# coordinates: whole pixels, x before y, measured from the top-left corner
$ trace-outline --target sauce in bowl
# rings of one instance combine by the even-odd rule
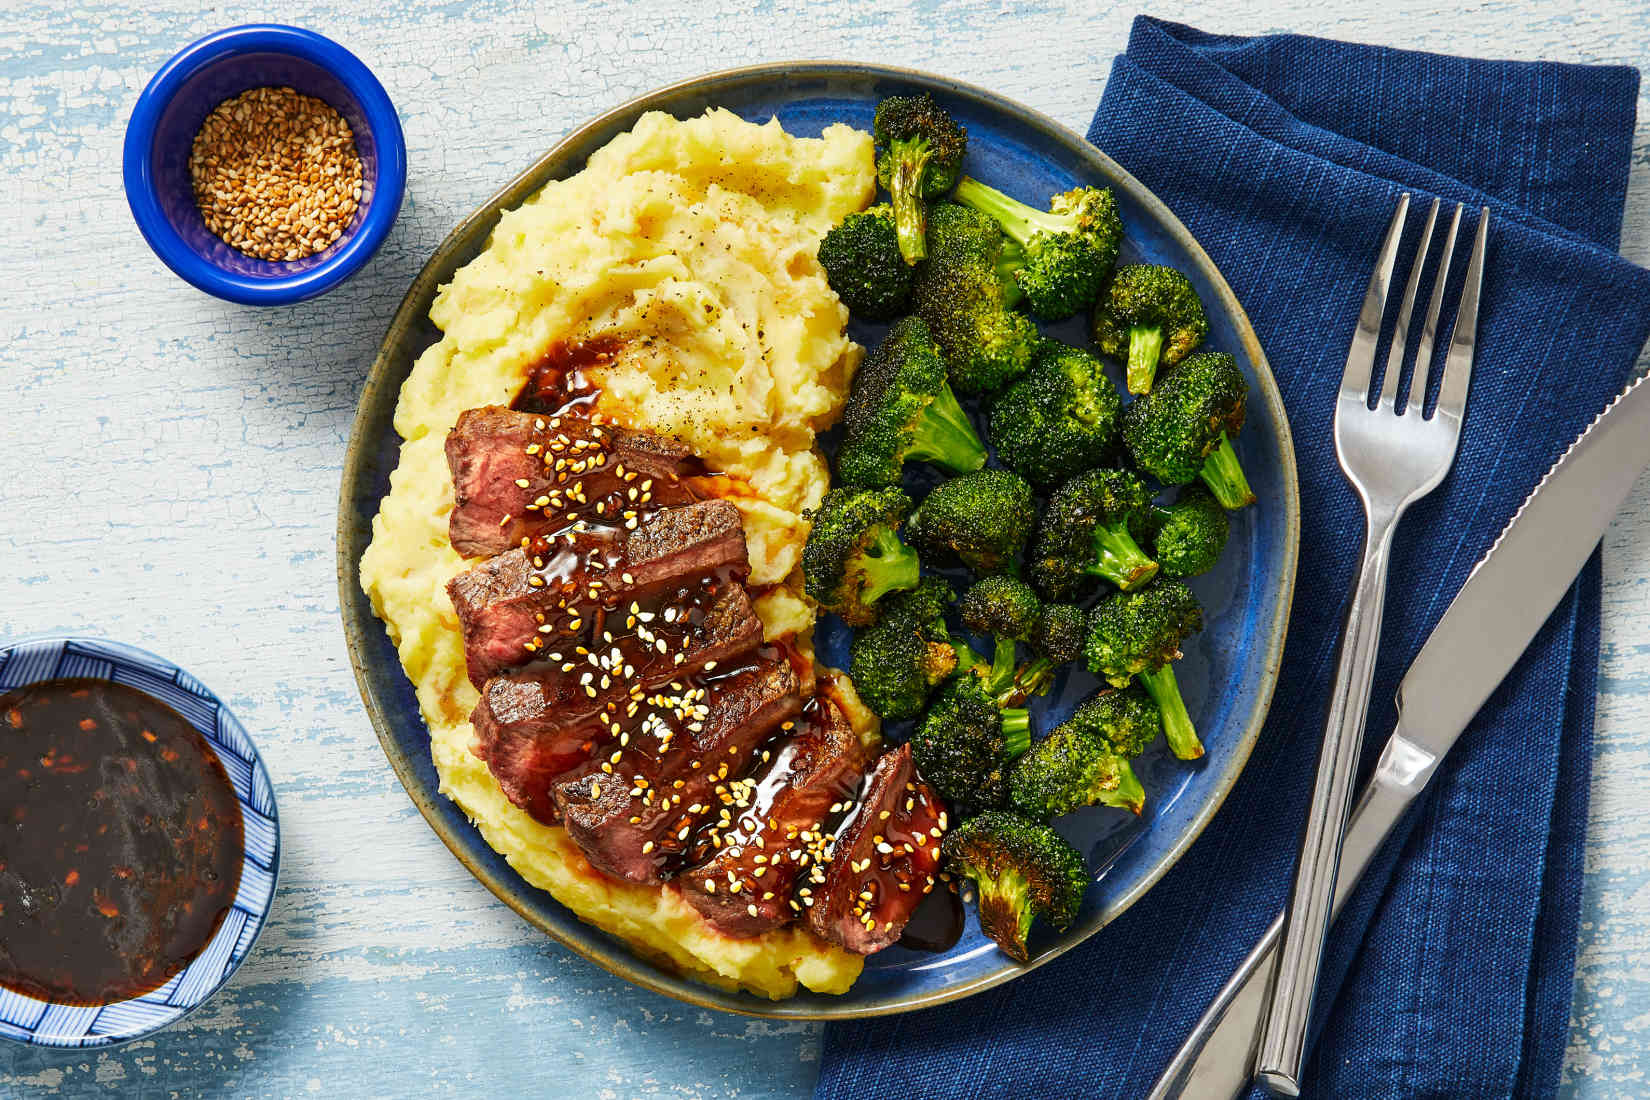
[[[203,737],[173,708],[133,687],[98,679],[57,679],[30,684],[0,695],[0,985],[37,999],[70,1004],[106,1004],[148,993],[182,970],[208,944],[237,896],[243,855],[242,819],[229,776]]]

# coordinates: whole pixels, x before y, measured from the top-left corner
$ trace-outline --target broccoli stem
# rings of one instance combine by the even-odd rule
[[[862,597],[865,603],[874,603],[888,592],[914,588],[919,582],[920,561],[917,554],[903,543],[892,529],[884,526],[879,528],[863,554],[861,568],[865,584]]]
[[[1004,870],[994,879],[985,878],[983,874],[969,876],[975,880],[978,918],[982,929],[1009,957],[1024,963],[1028,958],[1027,941],[1033,921],[1029,884],[1024,876],[1011,870]]]
[[[1001,710],[1003,735],[1006,757],[1011,760],[1025,753],[1030,748],[1030,718],[1028,710],[1016,707]]]
[[[894,158],[895,167],[889,180],[889,187],[898,243],[905,262],[913,266],[926,258],[926,205],[921,191],[931,153],[930,143],[922,139],[890,143],[889,155]]]
[[[1004,241],[996,263],[995,268],[1003,295],[1003,303],[1006,308],[1012,309],[1018,304],[1023,296],[1023,291],[1016,277],[1016,273],[1025,265],[1025,250],[1016,242],[1010,239]]]
[[[1229,511],[1243,508],[1257,499],[1249,484],[1227,433],[1222,432],[1220,445],[1207,456],[1199,475],[1220,504]]]
[[[1160,712],[1168,744],[1176,757],[1185,760],[1197,759],[1204,754],[1204,749],[1192,723],[1179,690],[1172,664],[1166,663],[1160,668],[1139,673],[1138,679],[1157,704]]]
[[[918,418],[913,429],[913,443],[906,457],[933,462],[957,474],[981,469],[986,460],[986,449],[948,384],[943,384],[940,390]]]
[[[1045,657],[1038,656],[1023,666],[1016,678],[1016,687],[1020,694],[1027,696],[1046,694],[1059,667]]]
[[[1103,805],[1129,810],[1137,815],[1142,812],[1145,801],[1145,794],[1143,786],[1126,758],[1119,755],[1114,757],[1117,769],[1118,783],[1115,787],[1101,791],[1096,801]]]
[[[1161,327],[1135,326],[1130,328],[1130,338],[1126,377],[1126,384],[1131,394],[1138,395],[1149,392],[1153,385],[1160,357],[1163,340],[1163,331]]]
[[[1158,564],[1144,553],[1129,533],[1126,520],[1109,524],[1097,524],[1093,532],[1094,561],[1084,568],[1087,573],[1103,577],[1124,591],[1136,589],[1151,579],[1159,570]]]
[[[983,680],[986,693],[996,699],[999,706],[1012,699],[1015,685],[1014,668],[1016,652],[1014,639],[998,636],[995,640],[993,658],[988,670],[983,673]]]
[[[1006,235],[1023,246],[1029,245],[1034,238],[1045,233],[1074,232],[1078,225],[1074,215],[1060,215],[1038,210],[976,180],[965,176],[958,183],[953,194],[955,200],[995,219]]]

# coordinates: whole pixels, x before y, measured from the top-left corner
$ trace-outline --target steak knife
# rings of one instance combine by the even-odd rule
[[[1650,377],[1634,383],[1598,416],[1540,481],[1467,580],[1405,674],[1398,691],[1399,721],[1349,819],[1333,905],[1337,914],[1382,845],[1486,699],[1505,678],[1572,583],[1650,459]],[[1280,913],[1210,1005],[1149,1094],[1149,1100],[1221,1100],[1241,1094],[1250,1086],[1255,1043],[1273,979],[1284,916]]]

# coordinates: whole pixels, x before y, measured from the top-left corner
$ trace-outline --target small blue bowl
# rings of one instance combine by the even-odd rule
[[[139,229],[160,259],[185,281],[217,297],[247,305],[283,305],[321,295],[354,273],[377,251],[397,217],[405,191],[406,151],[398,115],[381,84],[359,59],[335,42],[316,33],[291,26],[260,24],[230,28],[198,40],[174,56],[152,79],[137,100],[125,137],[123,168],[125,192]],[[250,88],[284,85],[328,103],[349,122],[363,166],[362,196],[354,219],[341,237],[320,254],[290,262],[269,262],[241,254],[207,229],[192,192],[188,161],[196,132],[216,106]]]
[[[279,828],[273,786],[251,738],[218,697],[192,676],[164,659],[135,647],[100,639],[57,636],[41,636],[0,644],[0,694],[33,683],[56,678],[96,678],[133,687],[172,707],[200,732],[226,770],[239,804],[243,828],[243,861],[237,897],[211,940],[183,971],[141,997],[103,1005],[56,1004],[0,987],[0,1037],[39,1047],[64,1048],[105,1047],[141,1038],[178,1021],[215,995],[250,953],[267,920],[275,892],[279,866]]]

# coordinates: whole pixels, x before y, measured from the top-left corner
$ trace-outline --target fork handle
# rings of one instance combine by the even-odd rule
[[[1257,1052],[1254,1078],[1276,1096],[1298,1097],[1316,983],[1331,915],[1337,872],[1365,725],[1381,631],[1390,554],[1398,514],[1370,514],[1361,569],[1346,616],[1336,674],[1319,755],[1313,794],[1305,823],[1284,926],[1280,962]]]

